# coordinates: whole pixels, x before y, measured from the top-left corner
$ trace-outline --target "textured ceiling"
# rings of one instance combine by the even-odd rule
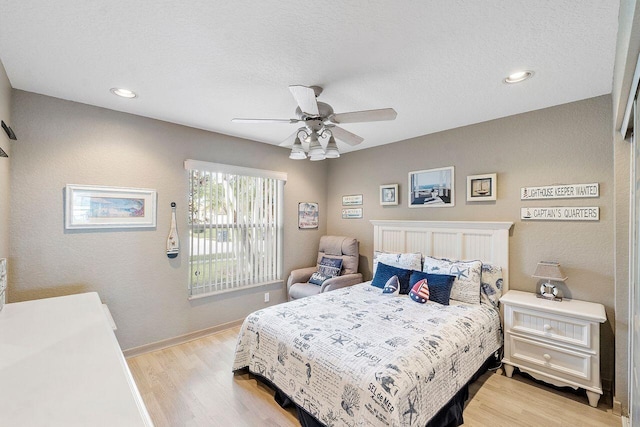
[[[278,145],[296,129],[296,125],[231,123],[233,117],[294,118],[295,102],[287,87],[294,84],[323,86],[319,100],[330,104],[337,113],[391,107],[399,114],[395,121],[342,125],[366,140],[355,149],[367,148],[461,126],[605,94],[611,93],[617,28],[618,0],[528,0],[334,1],[312,2],[284,0],[247,1],[85,0],[2,0],[0,12],[0,57],[14,88],[140,115]],[[535,70],[534,78],[515,86],[502,83],[505,76],[519,69]],[[140,95],[134,100],[119,99],[108,91],[113,87],[127,87]],[[339,142],[341,152],[353,150]]]

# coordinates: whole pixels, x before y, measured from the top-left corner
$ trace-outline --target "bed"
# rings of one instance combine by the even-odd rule
[[[467,395],[467,385],[502,346],[500,314],[495,304],[462,302],[452,299],[445,305],[430,301],[420,305],[406,295],[382,295],[381,289],[367,282],[346,288],[258,310],[245,319],[238,338],[233,370],[250,372],[276,389],[277,400],[296,404],[302,425],[349,426],[407,426],[458,425],[462,422],[461,410]],[[374,252],[404,254],[418,253],[427,260],[431,257],[455,260],[476,260],[502,270],[501,287],[504,293],[508,288],[508,236],[512,222],[371,221],[374,227]]]

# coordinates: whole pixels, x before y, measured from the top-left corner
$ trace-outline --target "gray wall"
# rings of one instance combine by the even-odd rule
[[[619,131],[624,115],[637,60],[640,49],[640,4],[635,0],[622,0],[620,4],[619,23],[612,93],[613,105],[613,136],[615,191],[615,289],[616,332],[615,385],[614,413],[626,415],[629,409],[629,361],[628,356],[629,336],[629,235],[630,231],[629,220],[630,168],[631,146]]]
[[[579,299],[600,302],[606,306],[608,321],[602,328],[603,346],[603,379],[613,380],[614,260],[613,232],[614,228],[613,155],[611,147],[612,119],[611,96],[604,96],[583,101],[518,115],[421,137],[402,142],[347,154],[329,163],[328,184],[329,192],[327,226],[330,233],[352,235],[359,238],[363,273],[370,278],[373,231],[370,219],[474,220],[511,221],[515,223],[510,241],[510,285],[512,289],[535,291],[536,280],[531,277],[539,260],[557,260],[569,278],[566,284],[565,295]],[[407,208],[408,171],[455,166],[455,208]],[[520,206],[600,206],[600,222],[528,222],[520,220]],[[520,187],[589,182],[600,182],[600,197],[596,199],[568,199],[560,201],[520,201]],[[496,172],[498,177],[498,197],[496,202],[466,202],[466,175]],[[341,195],[364,194],[363,219],[341,220]],[[399,206],[379,206],[379,185],[399,183],[400,202]]]
[[[0,258],[8,258],[9,252],[9,210],[10,188],[10,160],[7,158],[0,157]],[[11,115],[10,117],[11,95],[12,90],[2,62],[0,62],[0,119],[12,127]],[[4,131],[0,129],[0,146],[7,154],[11,155],[10,150],[10,140]]]
[[[187,301],[187,176],[182,162],[187,158],[288,172],[288,181],[285,187],[285,216],[284,265],[285,279],[291,269],[309,265],[315,259],[319,237],[326,232],[324,217],[326,210],[326,162],[296,162],[289,160],[287,150],[281,148],[127,114],[20,91],[13,91],[12,121],[20,139],[12,151],[11,183],[10,302],[96,290],[109,307],[118,326],[117,336],[124,350],[244,318],[248,313],[267,305],[263,302],[265,289],[261,288]],[[158,190],[157,230],[64,231],[63,190],[66,184],[79,184],[150,188]],[[165,242],[169,230],[171,201],[178,203],[178,223],[183,252],[174,261],[165,256]],[[320,229],[299,231],[297,227],[297,204],[301,201],[320,202]],[[271,286],[271,304],[286,301],[284,286]]]

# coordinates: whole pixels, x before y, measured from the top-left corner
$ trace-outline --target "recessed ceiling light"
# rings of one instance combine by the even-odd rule
[[[513,73],[503,80],[504,83],[510,84],[517,83],[521,82],[530,78],[535,74],[533,73],[535,72],[526,70],[527,71],[521,71]]]
[[[129,99],[138,97],[136,93],[130,90],[122,88],[111,88],[110,91],[115,95],[125,98],[129,98]]]

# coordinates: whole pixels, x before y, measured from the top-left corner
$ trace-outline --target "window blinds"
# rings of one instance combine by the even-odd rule
[[[281,280],[282,271],[283,191],[286,177],[284,173],[187,160],[185,166],[189,173],[189,208],[190,278],[189,285],[190,297],[195,297],[261,285]]]

